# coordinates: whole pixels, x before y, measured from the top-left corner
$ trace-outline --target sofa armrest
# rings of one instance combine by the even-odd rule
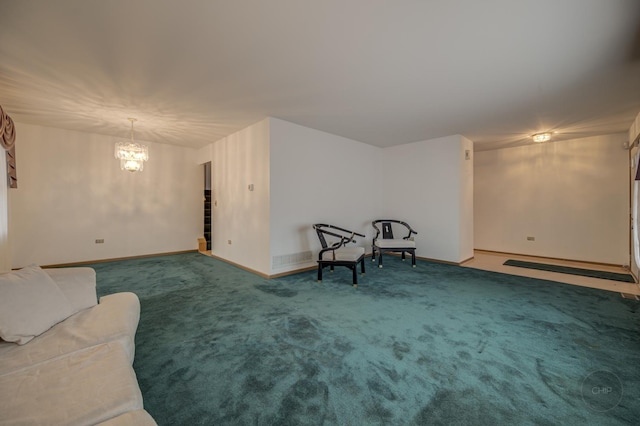
[[[87,267],[72,267],[70,268],[53,268],[44,270],[54,281],[65,295],[73,307],[76,312],[97,305],[96,284],[96,274],[94,269]]]

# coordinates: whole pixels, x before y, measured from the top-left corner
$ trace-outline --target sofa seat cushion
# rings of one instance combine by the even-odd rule
[[[92,347],[12,373],[0,376],[0,410],[2,424],[65,425],[93,425],[113,418],[121,414],[143,408],[143,402],[134,371],[130,364],[126,350],[117,342],[110,342]]]
[[[341,247],[335,251],[335,261],[349,261],[356,262],[360,257],[364,255],[365,251],[363,247]],[[334,260],[333,255],[333,251],[328,251],[323,253],[322,258],[324,260]]]
[[[100,304],[91,308],[78,312],[34,339],[25,345],[19,346],[13,343],[0,342],[0,376],[4,374],[64,355],[80,349],[111,341],[117,340],[122,344],[127,355],[129,366],[133,363],[135,348],[134,339],[140,315],[140,306],[138,297],[133,293],[117,293],[100,298]]]
[[[375,242],[375,246],[382,249],[393,249],[412,248],[416,248],[415,241],[400,239],[377,239]]]
[[[76,312],[65,295],[51,277],[44,272],[40,267],[33,265],[16,271],[0,274],[0,338],[5,341],[20,344],[25,344],[51,327]]]

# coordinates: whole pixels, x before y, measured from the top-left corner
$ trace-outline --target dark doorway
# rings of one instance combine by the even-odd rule
[[[204,180],[205,178],[204,191],[204,237],[206,241],[206,250],[210,251],[212,249],[211,234],[212,219],[211,212],[211,203],[212,199],[211,188],[211,161],[204,164],[205,173]]]

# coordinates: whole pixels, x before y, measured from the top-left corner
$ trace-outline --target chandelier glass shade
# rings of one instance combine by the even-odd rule
[[[532,138],[534,142],[539,142],[537,143],[549,141],[551,138],[551,133],[547,132],[543,133],[537,133],[532,135]]]
[[[143,171],[144,167],[144,162],[148,161],[149,157],[148,152],[148,146],[134,142],[133,129],[133,123],[138,120],[134,118],[128,118],[131,123],[131,141],[121,141],[116,143],[115,148],[115,158],[119,159],[121,169],[133,172],[139,171]]]

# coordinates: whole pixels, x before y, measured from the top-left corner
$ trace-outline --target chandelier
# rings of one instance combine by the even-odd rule
[[[131,141],[121,141],[116,143],[115,148],[115,158],[120,159],[120,166],[122,170],[126,170],[132,172],[143,171],[145,161],[148,161],[149,156],[147,146],[135,142],[134,139],[133,123],[138,120],[134,118],[127,118],[131,123]]]
[[[534,142],[545,142],[550,140],[551,138],[551,133],[547,132],[543,132],[545,133],[537,133],[532,135],[532,138]]]

